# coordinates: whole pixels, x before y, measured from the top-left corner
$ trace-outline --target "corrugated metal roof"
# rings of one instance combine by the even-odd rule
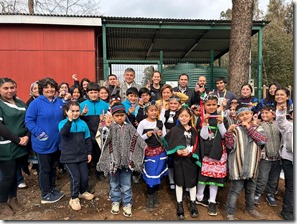
[[[213,50],[215,59],[217,59],[229,51],[230,33],[231,21],[225,20],[182,19],[127,17],[108,17],[102,16],[102,26],[106,25],[107,41],[107,60],[159,60],[161,49],[163,52],[163,60],[165,64],[182,62],[205,63],[209,63],[211,59],[211,50]],[[270,22],[266,21],[253,21],[253,26],[258,28],[263,27]],[[252,35],[256,34],[258,30],[253,28]]]

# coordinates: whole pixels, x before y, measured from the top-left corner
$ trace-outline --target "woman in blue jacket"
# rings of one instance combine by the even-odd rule
[[[37,155],[39,166],[39,183],[42,198],[41,201],[42,204],[57,202],[65,195],[55,189],[56,168],[59,158],[59,153],[58,148],[60,141],[60,137],[58,127],[59,122],[63,119],[63,114],[62,107],[65,101],[55,96],[58,89],[58,85],[56,81],[51,78],[45,78],[38,81],[39,92],[40,96],[31,102],[26,114],[25,121],[26,127],[30,130],[31,134],[32,147]]]

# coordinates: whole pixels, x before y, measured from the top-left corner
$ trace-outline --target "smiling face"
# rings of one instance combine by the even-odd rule
[[[80,92],[78,88],[76,88],[73,90],[72,97],[73,99],[78,100],[80,97]]]
[[[179,79],[179,83],[180,87],[185,88],[187,86],[188,82],[188,77],[185,75],[181,75]]]
[[[275,116],[274,112],[273,112],[269,110],[261,110],[261,119],[266,122],[268,122],[272,121],[275,117]]]
[[[87,92],[87,94],[90,100],[93,101],[94,101],[98,100],[99,96],[99,91],[97,90],[91,90]]]
[[[161,81],[161,77],[159,72],[154,72],[152,78],[153,85],[154,84],[159,84]]]
[[[169,88],[165,88],[162,92],[161,94],[163,99],[166,101],[170,100],[169,99],[173,94],[170,90]]]
[[[124,77],[126,82],[129,84],[133,82],[135,77],[135,73],[131,71],[127,71],[126,73],[125,71]]]
[[[36,82],[32,87],[31,91],[33,96],[36,97],[40,96],[39,95],[39,92],[38,85]]]
[[[46,98],[51,99],[53,98],[56,92],[56,90],[54,86],[50,84],[46,84],[48,85],[44,87],[43,86],[42,93]]]
[[[253,116],[253,112],[251,111],[244,111],[240,113],[237,117],[237,119],[241,122],[249,122],[247,123],[251,122]]]
[[[62,84],[59,90],[59,92],[67,93],[68,91],[68,86],[66,84]]]
[[[144,103],[148,103],[150,99],[150,95],[147,93],[142,93],[141,96],[141,98]]]
[[[107,91],[105,90],[107,89],[102,88],[101,90],[100,88],[99,95],[100,99],[105,101],[106,100],[107,100],[109,95]]]
[[[191,119],[191,114],[188,113],[188,111],[184,110],[179,114],[178,118],[182,126],[187,126],[189,123]]]
[[[251,97],[252,92],[251,91],[251,90],[248,85],[244,85],[241,89],[241,95],[243,98],[247,98]]]
[[[10,82],[7,82],[3,83],[0,87],[0,94],[3,99],[8,101],[12,99],[13,99],[14,95],[15,97],[16,92],[16,88],[14,83]]]
[[[280,90],[282,89],[278,90],[279,91],[275,92],[275,101],[278,102],[276,103],[280,105],[285,104],[288,99],[288,95],[286,94],[285,90]]]
[[[220,80],[216,82],[216,86],[217,90],[221,92],[225,90],[225,84],[223,80]]]
[[[112,75],[113,76],[109,76],[108,79],[108,84],[112,86],[115,86],[117,83],[117,77]]]
[[[218,107],[218,101],[214,99],[210,99],[212,100],[207,100],[204,104],[205,112],[209,114],[213,114],[215,111],[216,113],[216,111]]]
[[[133,104],[135,104],[138,100],[138,96],[135,94],[129,94],[128,96],[127,94],[127,99]]]
[[[177,111],[178,110],[180,106],[180,102],[176,100],[170,100],[169,103],[169,109],[172,111]]]
[[[200,86],[205,86],[207,81],[206,82],[206,77],[205,76],[201,76],[198,78],[197,85]]]
[[[156,105],[150,105],[152,106],[148,106],[150,107],[148,108],[146,113],[149,119],[150,120],[152,121],[157,119],[158,113],[158,109]]]
[[[277,86],[275,85],[271,85],[269,88],[269,94],[273,96],[274,94],[275,96],[275,90],[276,92]]]
[[[72,112],[72,116],[73,120],[75,120],[79,118],[80,114],[80,107],[76,105],[71,105],[70,109]]]

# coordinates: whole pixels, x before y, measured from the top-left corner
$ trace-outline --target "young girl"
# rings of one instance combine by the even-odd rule
[[[106,87],[102,86],[101,85],[99,92],[99,97],[101,100],[106,102],[109,103],[109,91]]]
[[[209,184],[209,189],[208,212],[209,215],[217,215],[216,206],[216,197],[219,185],[221,187],[225,186],[227,171],[227,151],[223,143],[223,139],[226,132],[226,127],[228,128],[227,118],[223,120],[222,116],[217,114],[218,100],[217,95],[209,95],[204,102],[204,106],[205,112],[203,120],[201,120],[202,126],[199,132],[199,157],[202,165],[199,173],[197,189],[197,204],[205,205],[204,192],[205,186]]]
[[[167,155],[173,155],[174,178],[176,185],[177,213],[178,219],[184,219],[183,198],[183,187],[189,188],[190,196],[190,211],[191,217],[198,217],[198,211],[195,202],[197,178],[198,166],[201,166],[197,153],[197,132],[191,125],[192,115],[189,108],[183,107],[178,111],[179,124],[171,129],[165,136],[165,142],[167,153]]]
[[[165,111],[165,109],[162,109],[160,116],[160,118],[164,125],[165,125],[166,131],[167,132],[177,124],[178,117],[177,115],[177,111],[180,109],[181,105],[181,101],[179,97],[173,96],[170,98],[169,99],[169,109]],[[168,160],[167,161],[169,174],[168,176],[169,178],[170,190],[174,191],[175,189],[173,165],[172,156],[168,156]]]
[[[144,165],[143,174],[143,178],[147,185],[147,207],[148,211],[152,211],[154,207],[159,207],[158,194],[159,186],[161,182],[161,178],[166,175],[168,171],[166,163],[166,154],[165,149],[161,141],[161,137],[165,136],[166,132],[165,128],[162,122],[157,119],[158,113],[158,109],[155,104],[151,104],[145,108],[148,117],[140,122],[138,126],[137,131],[146,142],[148,146],[145,151]]]
[[[82,94],[80,87],[76,85],[74,85],[69,88],[69,92],[71,95],[71,100],[80,103],[83,101]]]
[[[69,101],[64,107],[64,111],[67,116],[67,118],[59,122],[59,126],[58,127],[60,132],[61,138],[60,148],[61,152],[60,162],[65,164],[64,166],[68,172],[71,180],[70,184],[71,198],[69,202],[70,207],[74,210],[80,210],[81,208],[79,197],[88,200],[92,200],[95,196],[87,192],[88,180],[88,169],[87,165],[91,160],[92,145],[91,141],[89,128],[85,122],[79,118],[80,112],[80,107],[78,103],[74,101]]]

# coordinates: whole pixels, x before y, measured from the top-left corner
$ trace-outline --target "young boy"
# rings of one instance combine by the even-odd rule
[[[261,115],[262,121],[261,126],[263,127],[265,135],[267,136],[268,140],[261,152],[261,159],[259,163],[259,167],[257,179],[257,184],[255,194],[255,200],[254,202],[256,206],[258,205],[262,194],[265,190],[266,194],[266,199],[270,206],[277,206],[276,199],[275,201],[274,195],[277,189],[281,169],[280,160],[280,156],[279,151],[281,144],[281,135],[276,124],[274,120],[275,116],[275,107],[269,105],[265,105],[261,110]]]
[[[237,199],[243,187],[245,188],[246,212],[255,218],[260,219],[264,219],[263,215],[256,211],[254,204],[254,194],[256,187],[256,180],[257,170],[260,153],[259,146],[265,145],[267,141],[267,138],[261,125],[257,126],[252,123],[253,111],[245,105],[239,105],[236,109],[236,115],[239,122],[238,124],[232,124],[228,129],[225,135],[226,146],[231,150],[228,157],[228,163],[229,175],[231,182],[231,184],[227,199],[227,220],[234,220],[234,215],[236,207]]]
[[[86,100],[81,103],[80,106],[81,119],[85,121],[87,124],[90,130],[92,143],[92,163],[95,167],[99,159],[101,150],[100,149],[95,139],[98,128],[100,121],[100,115],[105,114],[107,113],[109,106],[109,104],[99,99],[99,92],[100,88],[98,84],[98,83],[93,82],[89,82],[87,86],[87,94],[89,99]],[[96,173],[98,180],[100,177],[99,173]]]
[[[138,125],[143,119],[147,118],[147,116],[145,112],[145,108],[149,105],[150,105],[151,95],[151,93],[149,89],[145,87],[144,87],[140,89],[138,93],[139,97],[139,106],[138,112],[136,116],[136,120]]]
[[[130,218],[132,214],[132,197],[131,176],[133,170],[140,172],[142,171],[143,160],[144,156],[144,150],[147,146],[145,142],[137,132],[135,128],[130,124],[125,122],[126,114],[124,105],[120,103],[115,103],[111,109],[112,116],[115,122],[110,127],[110,131],[104,144],[101,156],[97,166],[97,170],[103,171],[105,176],[110,174],[110,192],[112,204],[111,214],[119,214],[119,210],[121,199],[123,203],[123,215]]]
[[[137,128],[136,116],[138,112],[139,106],[138,104],[137,106],[138,98],[138,92],[137,88],[133,87],[131,87],[126,91],[126,95],[127,99],[121,103],[124,105],[125,109],[125,110],[127,114],[128,119],[132,125],[136,128]]]

